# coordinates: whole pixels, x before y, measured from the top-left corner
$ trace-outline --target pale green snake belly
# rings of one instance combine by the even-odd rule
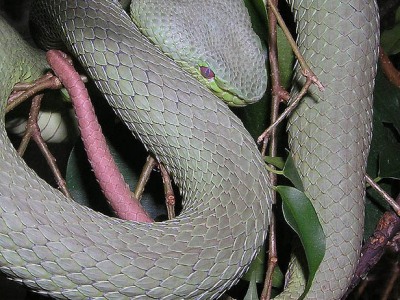
[[[215,97],[163,56],[135,30],[128,17],[113,4],[97,0],[89,7],[85,1],[42,1],[49,19],[62,28],[62,38],[86,69],[117,113],[173,175],[185,199],[183,213],[174,220],[151,224],[142,224],[109,218],[68,200],[37,177],[14,152],[3,128],[0,134],[1,147],[0,154],[0,260],[1,270],[32,288],[55,297],[78,299],[103,297],[110,299],[135,298],[175,299],[180,298],[213,299],[238,280],[263,243],[266,236],[270,210],[270,188],[264,164],[253,141],[240,122],[223,103],[215,102]],[[371,132],[371,98],[375,72],[378,29],[375,2],[353,0],[349,1],[293,1],[299,23],[299,42],[307,59],[328,90],[314,101],[308,98],[292,118],[290,127],[292,148],[308,194],[320,201],[320,194],[324,194],[321,204],[316,207],[326,234],[328,247],[326,255],[311,291],[310,298],[325,299],[339,299],[346,287],[356,262],[362,234],[365,163]],[[13,82],[0,82],[4,111],[4,99],[14,83],[22,79],[14,77]],[[11,76],[18,69],[0,64],[1,71]]]

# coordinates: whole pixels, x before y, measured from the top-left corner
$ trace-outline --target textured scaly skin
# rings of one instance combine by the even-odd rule
[[[291,117],[288,128],[290,149],[303,182],[306,194],[312,201],[326,236],[326,254],[316,274],[307,299],[340,299],[348,285],[357,263],[362,240],[364,221],[365,170],[372,130],[372,96],[376,67],[379,31],[377,6],[374,1],[364,0],[345,0],[340,2],[328,0],[304,1],[290,1],[297,22],[298,44],[305,59],[320,80],[326,87],[324,92],[320,92],[314,86],[310,95],[304,99]],[[298,264],[294,265],[297,273],[292,276],[292,282],[281,298],[296,299],[302,294],[303,284],[298,275]],[[304,82],[298,70],[295,83]]]
[[[245,271],[263,243],[266,235],[270,208],[270,190],[264,164],[253,141],[240,122],[223,103],[159,52],[136,31],[128,17],[115,5],[105,1],[44,1],[35,5],[40,14],[49,14],[44,19],[53,21],[63,28],[68,46],[84,64],[102,92],[121,117],[174,176],[185,199],[183,212],[176,219],[163,223],[142,224],[109,218],[72,202],[40,180],[15,154],[2,130],[0,140],[2,145],[0,164],[0,263],[2,271],[19,278],[24,284],[55,297],[82,298],[140,298],[171,299],[184,298],[213,299],[237,281]]]
[[[98,80],[97,85],[130,128],[135,129],[148,148],[157,155],[174,175],[186,199],[184,211],[176,220],[150,225],[132,223],[108,218],[72,203],[38,179],[13,152],[4,132],[1,133],[0,192],[1,223],[0,254],[1,270],[15,277],[29,286],[57,297],[85,298],[90,297],[120,298],[143,294],[159,299],[191,298],[210,299],[219,295],[240,276],[264,239],[268,220],[268,179],[254,145],[240,123],[227,109],[157,52],[150,54],[152,48],[136,34],[119,26],[106,32],[113,40],[117,31],[124,36],[133,36],[139,43],[132,60],[120,52],[119,63],[132,64],[131,77],[144,81],[129,83],[125,75],[122,82],[117,82],[121,77],[116,66],[110,66],[106,75],[105,56],[113,63],[116,56],[96,53],[106,47],[104,41],[93,41],[85,51],[80,39],[83,35],[105,37],[105,31],[95,30],[91,26],[109,26],[106,21],[118,20],[128,24],[128,20],[112,5],[93,0],[91,8],[78,5],[57,17],[59,4],[66,5],[66,1],[50,1],[56,6],[48,9],[58,21],[67,33],[74,28],[76,40],[72,46],[81,62],[88,64],[88,72]],[[362,215],[365,160],[370,136],[371,98],[376,59],[377,26],[375,4],[355,0],[350,2],[293,1],[299,20],[300,44],[304,46],[303,51],[328,91],[317,103],[308,99],[292,118],[290,127],[292,151],[304,179],[307,192],[314,200],[315,190],[330,191],[342,190],[354,197],[339,199],[344,193],[333,194],[317,207],[328,239],[327,254],[312,288],[311,298],[338,299],[343,292],[356,261],[362,228]],[[125,43],[111,43],[108,51],[127,50]],[[321,23],[314,33],[304,30],[304,24],[313,27],[317,23]],[[335,38],[332,31],[339,32],[351,38]],[[135,91],[134,102],[122,94]],[[84,30],[79,28],[85,15],[89,16]],[[353,18],[352,6],[362,10]],[[328,19],[322,11],[335,11]],[[99,16],[94,17],[93,3]],[[319,48],[327,39],[329,45]],[[348,51],[337,52],[338,47]],[[326,187],[328,179],[334,181]],[[315,51],[323,55],[311,55]],[[142,94],[152,95],[146,99]],[[338,165],[339,158],[345,162]],[[336,139],[332,145],[331,136]],[[295,288],[289,292],[296,294]]]

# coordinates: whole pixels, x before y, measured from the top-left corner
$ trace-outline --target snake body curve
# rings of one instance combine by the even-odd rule
[[[134,128],[144,143],[172,173],[186,200],[182,214],[174,220],[149,225],[129,222],[109,218],[73,203],[42,182],[16,157],[3,132],[0,176],[2,233],[0,251],[1,271],[19,278],[26,285],[55,297],[82,298],[144,298],[166,299],[187,298],[212,299],[219,295],[237,280],[257,253],[266,236],[270,208],[268,178],[256,146],[237,118],[216,98],[147,42],[135,28],[127,15],[112,1],[43,1],[37,4],[38,13],[47,14],[64,32],[65,42],[87,69],[107,99],[130,128]],[[27,236],[22,240],[13,238],[22,231]],[[118,74],[122,69],[130,71],[126,76]]]
[[[73,203],[38,178],[13,151],[4,131],[0,133],[2,148],[0,152],[0,267],[2,271],[34,289],[58,298],[139,298],[174,299],[179,298],[214,299],[233,284],[247,268],[265,239],[270,211],[270,192],[268,178],[263,163],[253,142],[239,121],[229,110],[145,41],[134,28],[127,16],[113,3],[97,1],[42,1],[37,7],[39,13],[45,14],[62,30],[65,43],[83,64],[109,102],[129,128],[133,130],[174,176],[185,199],[184,210],[176,220],[153,224],[139,224],[109,218]],[[309,297],[321,299],[338,299],[345,288],[356,260],[362,226],[362,216],[363,180],[370,133],[371,99],[376,60],[377,26],[376,7],[373,1],[305,1],[292,1],[298,18],[299,40],[305,55],[331,93],[327,97],[318,95],[317,101],[308,99],[292,119],[290,127],[292,148],[303,179],[311,177],[312,183],[305,183],[306,192],[312,196],[315,188],[325,194],[326,176],[335,178],[332,187],[339,183],[340,189],[353,190],[357,205],[350,200],[339,202],[335,193],[316,209],[330,216],[341,216],[341,221],[321,217],[325,233],[342,222],[358,232],[328,238],[328,250]],[[328,139],[323,135],[314,133],[320,128],[328,128],[330,135],[344,142],[341,146],[329,145],[328,149],[338,149],[336,158],[353,157],[356,162],[352,170],[345,171],[334,162],[328,167],[323,157],[318,159],[298,149],[307,148],[312,153]],[[337,131],[340,117],[347,122],[358,116],[356,125]],[[339,97],[346,89],[338,89],[339,81],[342,87],[349,85],[353,93]],[[321,11],[334,11],[332,25]],[[120,75],[119,68],[131,68],[129,78]],[[318,122],[318,117],[328,115],[333,109],[337,111],[332,117]],[[349,37],[346,44],[331,32]],[[347,114],[347,105],[355,106],[354,114]],[[346,70],[350,72],[349,81],[341,81]],[[338,170],[342,177],[332,176],[330,170]],[[320,41],[327,31],[328,36],[321,48]],[[351,49],[345,61],[342,50]],[[314,38],[307,24],[316,29]],[[337,26],[339,16],[343,16],[341,26]],[[326,112],[319,109],[329,102]],[[92,42],[88,46],[82,41],[86,38]],[[342,247],[349,250],[343,253],[337,250]],[[346,186],[351,172],[351,186]],[[321,149],[318,156],[327,156]],[[291,296],[297,292],[290,288]],[[322,61],[325,67],[317,68]],[[334,239],[337,245],[329,246]]]

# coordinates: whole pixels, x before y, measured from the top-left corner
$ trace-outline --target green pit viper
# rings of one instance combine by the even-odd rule
[[[178,67],[143,37],[116,2],[100,0],[43,1],[36,1],[33,8],[39,24],[45,25],[38,32],[63,41],[70,52],[79,60],[117,114],[173,175],[185,200],[182,214],[171,221],[149,224],[143,224],[110,218],[74,203],[46,184],[16,155],[4,131],[4,114],[5,100],[16,82],[32,80],[47,66],[40,61],[40,53],[24,45],[9,49],[18,38],[8,38],[13,31],[2,20],[0,25],[1,47],[0,52],[2,129],[0,133],[0,268],[5,274],[35,290],[56,298],[87,299],[105,298],[110,299],[215,299],[235,283],[247,269],[266,238],[271,206],[271,189],[266,169],[254,142],[240,122],[223,103]],[[327,237],[326,254],[307,297],[311,299],[340,299],[348,284],[356,263],[362,236],[365,164],[371,136],[372,100],[379,34],[377,8],[374,1],[360,0],[335,1],[325,0],[290,0],[297,24],[298,43],[305,58],[326,88],[321,92],[313,88],[292,116],[289,123],[290,146],[307,194],[313,202]],[[244,56],[232,78],[219,76],[219,60],[202,62],[213,69],[218,87],[241,98],[265,87]],[[297,275],[290,274],[289,284],[280,298],[297,298],[302,292]],[[203,1],[209,9],[230,12],[238,1]],[[190,1],[175,1],[188,8],[186,26],[191,26],[191,17],[201,15],[202,10]],[[155,8],[155,14],[149,19],[154,22],[174,4],[148,2],[147,7]],[[236,84],[250,82],[249,90],[242,93]],[[294,84],[297,88],[303,81],[298,70]],[[235,27],[238,20],[233,16],[229,21]],[[227,83],[225,78],[237,80],[235,84]],[[239,76],[250,74],[250,80]],[[234,47],[225,53],[236,52]]]

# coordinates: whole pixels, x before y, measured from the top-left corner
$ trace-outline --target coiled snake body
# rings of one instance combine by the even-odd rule
[[[57,26],[64,42],[86,69],[117,113],[173,175],[185,199],[183,213],[176,219],[163,223],[142,224],[109,218],[68,200],[37,177],[13,151],[3,129],[0,134],[0,267],[2,271],[34,289],[58,298],[99,298],[212,299],[220,295],[240,278],[266,238],[270,207],[270,188],[265,168],[253,141],[240,122],[225,106],[145,41],[125,14],[112,1],[56,1],[38,1],[36,11]],[[323,213],[321,219],[328,238],[328,251],[309,297],[330,299],[339,298],[346,286],[357,257],[362,225],[362,208],[355,212],[354,207],[362,207],[364,171],[370,133],[371,96],[375,71],[377,26],[376,8],[374,2],[354,0],[350,1],[293,1],[299,23],[299,43],[306,48],[305,54],[330,92],[326,97],[315,92],[316,100],[308,99],[291,121],[291,140],[295,158],[299,164],[306,188],[312,199],[320,196],[313,191],[344,190],[346,196],[334,194],[317,209]],[[5,99],[13,84],[22,78],[15,78],[12,82],[0,81],[1,97]],[[20,69],[0,64],[9,74],[18,73]],[[335,144],[319,131],[323,126],[329,137],[341,141],[340,145]],[[331,22],[323,12],[335,11]],[[332,178],[331,188],[327,188],[326,178]],[[332,157],[320,149],[326,149],[336,154]],[[341,220],[329,220],[330,216],[341,216]],[[348,227],[358,231],[344,234]],[[338,167],[336,158],[341,158],[344,162]],[[342,235],[330,234],[337,229]],[[349,113],[349,107],[354,107],[353,113]],[[339,224],[345,224],[345,229],[339,228]],[[343,23],[337,24],[339,15]]]

